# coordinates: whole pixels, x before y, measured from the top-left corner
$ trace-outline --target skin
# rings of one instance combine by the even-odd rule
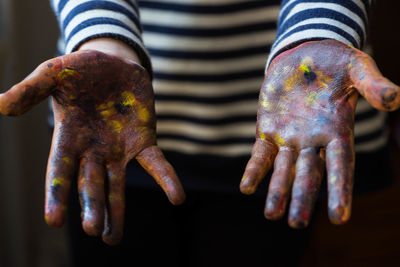
[[[51,96],[54,110],[54,129],[46,176],[45,219],[50,226],[59,227],[64,223],[71,182],[77,170],[78,189],[82,213],[82,227],[87,234],[94,236],[101,236],[105,243],[112,245],[119,243],[123,235],[123,227],[125,208],[125,172],[127,163],[135,158],[157,182],[165,192],[172,204],[181,204],[185,198],[183,189],[173,168],[166,160],[156,144],[156,126],[154,106],[154,95],[149,75],[145,69],[128,58],[135,59],[135,54],[131,54],[117,43],[107,44],[108,40],[96,40],[97,50],[89,50],[94,43],[86,44],[80,51],[44,62],[28,77],[5,93],[0,95],[0,113],[11,116],[23,114],[36,104]],[[120,57],[122,51],[125,58]],[[109,54],[107,49],[114,52]]]
[[[290,198],[290,205],[288,213],[288,224],[294,228],[302,228],[308,225],[326,167],[328,186],[328,209],[330,221],[335,224],[343,224],[350,219],[354,169],[354,118],[358,95],[364,96],[371,105],[379,110],[390,111],[397,109],[400,105],[400,88],[381,75],[374,62],[368,55],[354,48],[333,40],[325,40],[304,43],[281,54],[273,60],[267,71],[260,93],[258,112],[256,140],[240,186],[241,191],[246,194],[252,194],[271,167],[275,165],[270,183],[264,212],[266,218],[274,220],[282,218],[285,213]]]

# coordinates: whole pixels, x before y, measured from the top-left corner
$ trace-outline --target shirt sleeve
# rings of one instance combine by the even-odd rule
[[[267,68],[271,60],[284,51],[292,48],[301,43],[308,41],[328,39],[333,39],[360,49],[362,49],[366,39],[366,33],[368,26],[368,15],[371,0],[283,0],[281,6],[278,22],[277,35],[271,50],[267,63]]]
[[[123,41],[134,49],[141,60],[143,66],[152,74],[152,70],[150,57],[143,43],[141,36],[142,32],[137,1],[133,0],[54,0],[50,0],[53,9],[57,17],[61,31],[61,35],[58,47],[63,49],[62,53],[66,54],[71,53],[77,50],[81,44],[95,38],[107,37]]]

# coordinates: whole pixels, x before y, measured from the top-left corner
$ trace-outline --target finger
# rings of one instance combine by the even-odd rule
[[[143,150],[136,158],[139,163],[155,180],[159,184],[166,194],[170,202],[175,205],[178,205],[183,203],[185,199],[185,193],[173,167],[168,163],[160,149],[156,146],[152,146]]]
[[[56,78],[58,73],[61,69],[62,64],[60,58],[56,58],[47,61],[38,66],[32,73],[21,82],[15,85],[8,91],[0,95],[0,113],[4,115],[13,116],[22,114],[49,96],[52,92],[56,85]]]
[[[265,140],[257,139],[252,149],[252,155],[247,165],[240,185],[240,189],[242,193],[247,194],[253,194],[257,188],[258,185],[265,176],[271,167],[278,151],[277,147],[269,141]]]
[[[349,220],[351,212],[352,193],[355,158],[354,153],[354,145],[352,139],[350,138],[347,140],[334,140],[328,144],[326,154],[328,181],[328,196],[329,216],[332,223],[337,224],[342,224]]]
[[[386,111],[392,111],[400,107],[400,87],[399,87],[386,78],[382,76],[376,65],[374,60],[366,54],[359,51],[353,55],[353,64],[351,64],[350,75],[352,81],[359,92],[374,108]]]
[[[320,149],[315,148],[302,149],[296,163],[296,171],[294,183],[292,191],[292,197],[289,212],[289,225],[294,228],[304,228],[309,224],[310,216],[317,198],[320,185],[322,180],[324,168],[324,162],[320,155]]]
[[[117,163],[107,165],[108,172],[107,177],[107,203],[105,215],[105,225],[103,233],[102,238],[105,243],[109,245],[115,245],[119,244],[123,236],[124,221],[125,215],[125,179],[126,175],[124,167]]]
[[[104,182],[106,173],[103,165],[83,157],[80,164],[78,183],[78,189],[81,207],[82,209],[82,227],[87,234],[93,236],[98,236],[102,233],[104,226],[104,219],[105,197]]]
[[[75,164],[75,157],[69,153],[60,149],[56,143],[53,143],[51,148],[47,167],[45,191],[45,220],[48,225],[54,227],[61,227],[65,221],[67,204],[69,195],[71,182],[74,176]]]
[[[295,169],[296,153],[288,148],[283,149],[281,148],[275,160],[274,169],[271,179],[269,187],[265,209],[265,217],[269,219],[275,220],[279,219],[284,215],[293,181],[294,179]]]

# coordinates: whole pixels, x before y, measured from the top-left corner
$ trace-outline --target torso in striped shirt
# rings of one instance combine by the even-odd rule
[[[275,38],[280,1],[198,0],[190,0],[158,1],[144,0],[139,2],[144,44],[150,53],[154,72],[154,87],[156,94],[156,100],[158,143],[165,150],[193,154],[210,154],[224,156],[240,156],[249,154],[254,141],[258,96],[264,76],[264,70],[269,51]],[[371,151],[381,147],[385,144],[387,137],[384,125],[386,114],[372,109],[364,99],[360,99],[357,109],[355,130],[356,152]]]

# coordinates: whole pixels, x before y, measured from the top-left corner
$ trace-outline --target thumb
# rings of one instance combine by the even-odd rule
[[[54,58],[39,65],[29,76],[6,92],[0,95],[0,113],[4,115],[11,116],[21,115],[46,98],[51,94],[57,83],[57,75],[60,71],[62,66],[62,60],[59,58]]]
[[[369,56],[361,51],[357,51],[353,56],[352,62],[350,66],[350,78],[360,94],[376,109],[386,111],[392,111],[398,109],[400,106],[400,87],[390,81],[381,74],[373,59]]]

